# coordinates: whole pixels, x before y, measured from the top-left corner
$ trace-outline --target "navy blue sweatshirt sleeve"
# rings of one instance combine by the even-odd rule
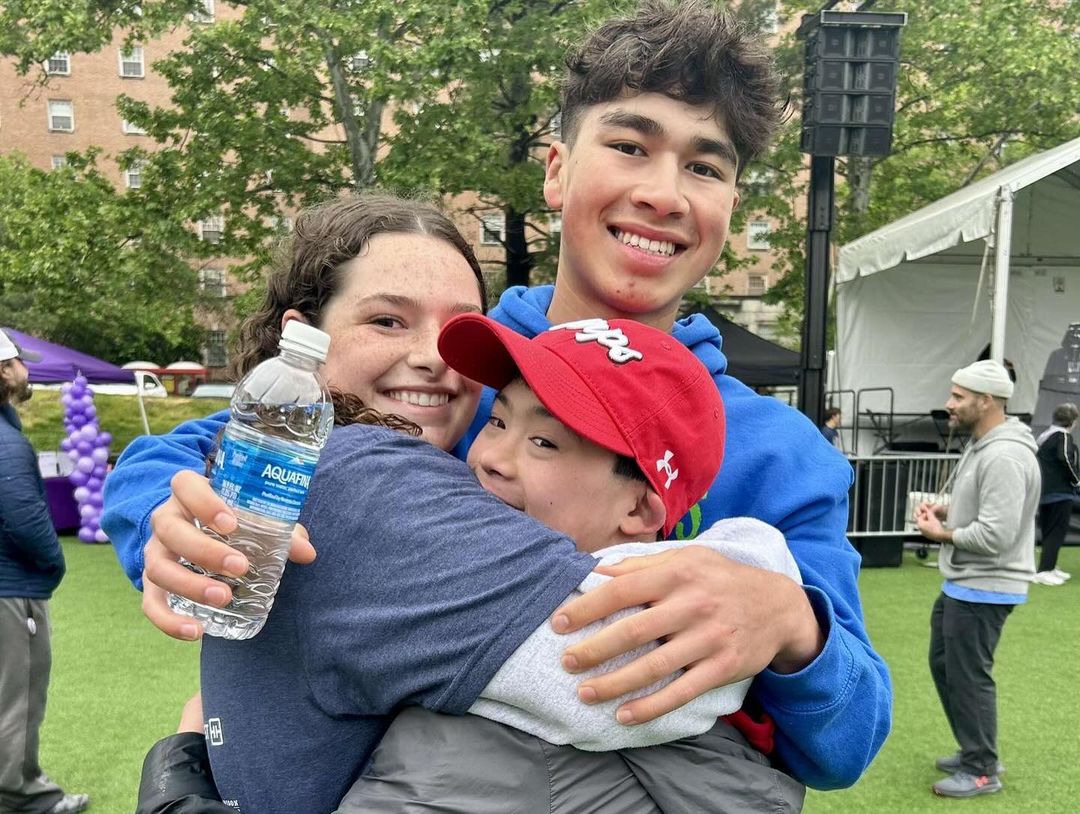
[[[510,653],[559,606],[596,563],[592,557],[577,551],[572,542],[484,492],[463,462],[421,440],[379,428],[354,426],[335,429],[321,458],[301,518],[319,555],[310,566],[288,567],[266,627],[250,641],[204,640],[202,664],[204,712],[211,724],[210,753],[214,775],[225,800],[236,800],[243,810],[264,812],[331,811],[352,783],[395,711],[410,704],[455,714],[465,713]]]
[[[23,581],[17,574],[28,573],[45,579],[49,584],[40,586],[47,596],[63,576],[65,568],[64,557],[50,516],[36,457],[30,444],[20,432],[5,423],[0,438],[0,529],[3,550],[0,554],[0,590],[4,595],[31,596],[25,593],[9,593],[7,587],[17,591],[17,583]],[[3,586],[9,563],[14,585]]]
[[[140,436],[130,443],[105,481],[103,511],[101,523],[129,580],[141,591],[144,560],[144,547],[151,535],[150,518],[154,510],[171,495],[171,478],[183,469],[204,472],[206,458],[213,448],[216,436],[227,420],[229,411],[222,411],[207,418],[186,422],[163,436]]]

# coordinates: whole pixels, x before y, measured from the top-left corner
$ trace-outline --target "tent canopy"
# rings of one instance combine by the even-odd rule
[[[723,339],[722,349],[728,361],[727,373],[751,387],[797,385],[800,372],[800,357],[798,353],[778,345],[755,334],[732,321],[710,306],[691,312],[704,314],[719,331]]]
[[[2,329],[22,347],[41,354],[41,362],[26,362],[30,382],[43,384],[72,381],[81,372],[92,383],[134,383],[134,376],[132,372],[90,355],[8,328]]]
[[[1052,149],[1028,157],[840,248],[836,280],[840,284],[898,266],[906,261],[914,261],[993,235],[998,197],[1004,188],[1016,196],[1022,191],[1028,192],[1017,201],[1027,200],[1027,218],[1014,217],[1013,257],[1076,258],[1078,242],[1076,225],[1080,210],[1080,137]],[[983,257],[983,244],[978,244],[950,255]],[[1032,222],[1036,215],[1041,222]],[[1028,189],[1038,183],[1037,189]]]
[[[1071,325],[1080,319],[1080,138],[1026,158],[841,248],[837,270],[837,317],[836,388],[862,392],[872,388],[891,388],[891,404],[881,391],[860,401],[860,410],[924,415],[944,404],[953,371],[977,359],[990,345],[995,310],[1003,327],[1003,356],[1016,368],[1016,390],[1008,405],[1011,412],[1036,414],[1036,424],[1042,423],[1043,395],[1053,376],[1051,354],[1063,355]],[[996,279],[997,246],[1009,248],[1005,275]],[[995,289],[1008,292],[999,304],[992,301]],[[1011,218],[998,219],[999,211],[1007,215],[1011,196]]]

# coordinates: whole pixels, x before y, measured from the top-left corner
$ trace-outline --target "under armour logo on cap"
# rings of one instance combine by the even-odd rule
[[[666,450],[663,458],[656,461],[656,467],[658,472],[663,471],[667,477],[664,488],[669,489],[673,481],[679,477],[679,470],[672,467],[671,463],[673,456],[672,450]]]
[[[580,343],[594,341],[608,349],[608,357],[617,364],[624,364],[631,361],[640,360],[644,358],[642,353],[629,347],[629,340],[621,328],[612,328],[606,320],[594,318],[555,325],[548,330],[574,330],[578,331],[575,337],[576,341]]]

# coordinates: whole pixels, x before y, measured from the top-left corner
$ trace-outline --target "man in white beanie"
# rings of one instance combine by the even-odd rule
[[[938,563],[945,580],[932,612],[929,664],[948,723],[961,749],[956,754],[937,759],[935,766],[951,775],[933,785],[934,793],[950,797],[968,797],[1000,791],[1002,767],[997,754],[996,687],[991,675],[994,653],[1006,618],[1016,605],[1024,603],[1034,572],[1034,523],[1040,492],[1040,473],[1035,455],[1037,447],[1029,427],[1005,414],[1005,403],[1015,387],[1003,365],[986,359],[955,371],[947,405],[950,426],[972,435],[955,470],[949,507],[924,502],[916,509],[915,520],[923,536],[942,545]]]

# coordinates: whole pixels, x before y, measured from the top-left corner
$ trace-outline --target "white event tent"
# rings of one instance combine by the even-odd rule
[[[975,360],[989,343],[992,358],[1011,361],[1017,376],[1017,389],[1008,406],[1011,413],[1035,413],[1041,380],[1049,377],[1051,352],[1061,357],[1067,330],[1080,337],[1080,138],[1020,161],[841,248],[836,273],[837,343],[831,388],[860,392],[860,412],[866,409],[903,416],[924,415],[944,405],[952,371]],[[888,392],[861,393],[870,388],[891,388],[891,400]]]

